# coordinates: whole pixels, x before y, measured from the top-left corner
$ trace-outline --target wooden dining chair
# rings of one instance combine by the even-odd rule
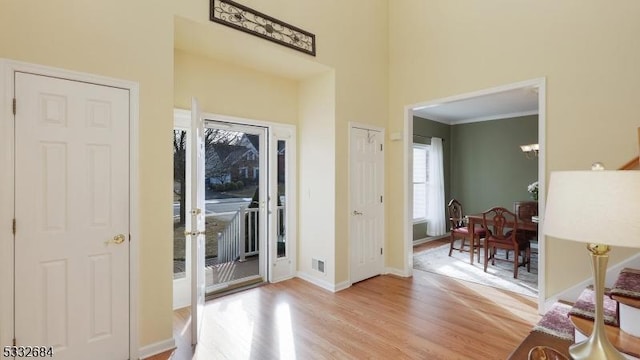
[[[474,227],[474,229],[470,229],[468,222],[465,222],[462,204],[457,199],[453,199],[447,204],[451,227],[450,236],[450,248],[449,255],[450,257],[454,249],[461,251],[470,251],[473,247],[473,252],[477,252],[478,262],[480,262],[481,239],[485,237],[485,230],[480,227]],[[454,246],[456,239],[461,239],[460,247],[458,249]],[[470,262],[473,263],[473,253],[470,253]]]
[[[517,278],[520,263],[519,258],[523,254],[523,264],[527,264],[527,271],[530,271],[530,257],[531,259],[529,240],[521,236],[518,236],[518,219],[516,214],[502,207],[495,207],[483,212],[483,226],[487,231],[485,241],[484,271],[486,272],[489,260],[495,265],[495,260],[500,260],[513,262],[513,268],[514,278]],[[509,251],[514,251],[514,256],[513,260],[509,260],[506,256],[503,258],[496,257],[498,249]]]
[[[532,217],[538,215],[538,201],[515,201],[513,204],[513,210],[517,217],[520,224],[524,222],[532,223]],[[518,236],[524,237],[531,243],[537,243],[537,231],[528,230],[522,229],[518,229]],[[508,259],[508,253],[507,256]]]
[[[515,201],[513,204],[513,208],[519,222],[532,222],[532,217],[538,215],[538,201]],[[537,232],[526,230],[520,229],[520,231],[526,234],[531,238],[537,237]]]

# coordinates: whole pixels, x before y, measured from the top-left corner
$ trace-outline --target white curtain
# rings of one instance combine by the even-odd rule
[[[434,137],[432,137],[429,153],[429,177],[427,193],[427,200],[428,207],[427,211],[428,217],[427,236],[435,236],[444,235],[446,231],[445,203],[444,184],[443,151],[442,139]]]

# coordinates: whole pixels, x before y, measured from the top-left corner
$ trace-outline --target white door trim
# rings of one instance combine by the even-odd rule
[[[129,217],[131,237],[129,259],[130,272],[129,277],[129,316],[130,328],[129,351],[130,359],[137,359],[139,354],[138,313],[139,285],[139,209],[138,197],[139,191],[139,177],[137,163],[139,148],[138,134],[139,112],[139,83],[116,79],[29,63],[0,59],[0,141],[3,145],[0,149],[0,183],[0,290],[0,344],[11,344],[13,335],[14,321],[13,311],[14,307],[14,271],[12,222],[14,207],[14,146],[13,103],[13,93],[15,85],[14,74],[17,71],[125,89],[129,90],[130,140],[130,159],[129,163],[130,179],[130,194]]]
[[[264,139],[268,142],[274,139],[282,139],[291,141],[291,147],[286,149],[289,151],[289,160],[286,165],[287,173],[292,175],[288,182],[286,207],[294,211],[287,211],[287,220],[289,228],[288,239],[290,247],[291,256],[288,256],[287,261],[290,261],[291,274],[280,278],[271,279],[267,277],[268,282],[275,282],[285,280],[296,276],[297,262],[297,187],[297,141],[296,139],[297,129],[295,125],[264,120],[251,119],[205,112],[201,110],[201,117],[204,121],[209,120],[220,122],[226,122],[268,128],[269,132],[269,136]],[[184,279],[176,279],[174,282],[174,309],[185,306],[188,306],[184,303],[189,301],[190,295],[184,296]],[[174,108],[174,128],[188,129],[190,118],[190,110]],[[269,274],[278,260],[271,256],[268,256],[267,265],[270,271],[266,272]],[[270,147],[271,143],[266,145]]]
[[[354,128],[369,130],[380,132],[382,137],[381,144],[383,144],[383,148],[386,147],[385,138],[385,128],[375,126],[368,124],[350,121],[349,120],[348,143],[348,170],[348,183],[351,188],[351,160],[352,156],[351,151],[351,135]],[[383,192],[382,222],[381,227],[383,236],[381,245],[383,250],[383,263],[382,272],[389,272],[386,268],[387,261],[386,260],[387,256],[386,245],[386,231],[385,227],[386,215],[386,204],[385,173],[385,162],[386,152],[383,151],[382,170],[383,178],[381,179]],[[348,199],[347,213],[349,234],[349,252],[352,251],[351,237],[352,219],[350,213],[352,209],[351,196],[349,196]],[[349,287],[352,283],[351,262],[351,254],[349,254],[348,270],[349,272]],[[348,193],[352,193],[350,189]]]
[[[296,230],[295,224],[297,223],[297,201],[294,195],[297,193],[296,182],[296,176],[297,172],[296,163],[296,126],[294,125],[274,122],[270,121],[245,118],[219,114],[209,113],[202,111],[201,116],[205,122],[208,120],[212,121],[233,123],[245,126],[253,126],[262,127],[268,129],[267,136],[265,136],[265,148],[272,152],[273,148],[270,143],[274,138],[274,134],[284,133],[291,134],[290,140],[294,143],[290,150],[290,161],[285,165],[289,168],[288,173],[291,174],[291,179],[287,179],[290,184],[290,188],[291,196],[287,195],[287,201],[286,206],[289,210],[287,216],[290,233],[288,239],[290,243],[289,251],[292,251],[291,254],[296,254],[297,243]],[[272,249],[273,234],[269,232],[267,238],[264,240],[267,244],[260,248],[269,249],[264,264],[261,264],[261,273],[266,282],[271,282],[272,278],[271,274],[278,260],[270,253]],[[278,281],[293,277],[296,269],[297,269],[296,256],[289,256],[291,273],[290,276],[284,275],[280,278],[272,280]],[[267,171],[259,175],[264,178],[266,183],[268,183],[271,173],[276,171],[276,164],[269,163],[267,167]],[[267,184],[268,189],[267,194],[271,194],[271,184]],[[268,208],[274,214],[271,203]],[[271,219],[268,217],[267,222]]]
[[[399,269],[402,276],[412,276],[413,270],[412,206],[413,190],[411,185],[412,173],[412,147],[413,125],[413,108],[450,102],[522,88],[533,87],[538,88],[538,140],[539,144],[538,165],[539,194],[546,194],[546,78],[542,77],[524,81],[452,96],[408,105],[403,109],[405,114],[403,139],[405,144],[403,155],[404,210],[403,216],[404,222],[404,247],[403,252],[405,260],[403,269]],[[545,283],[546,261],[545,256],[541,256],[539,260],[538,279],[538,312],[542,314],[545,312],[545,302],[546,294]],[[539,236],[539,253],[545,254],[546,242],[544,236]],[[543,215],[545,207],[545,195],[539,197],[538,203],[539,207],[539,213]],[[543,234],[544,222],[543,216],[541,216],[539,226],[539,234]]]

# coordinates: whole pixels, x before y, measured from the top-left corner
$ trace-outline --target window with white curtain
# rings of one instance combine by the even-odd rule
[[[429,176],[428,177],[429,151],[429,145],[414,143],[413,146],[413,222],[424,222],[427,218],[427,200],[427,196]]]

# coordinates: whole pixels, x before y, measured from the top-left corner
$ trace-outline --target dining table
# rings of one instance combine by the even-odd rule
[[[483,214],[473,214],[465,216],[468,226],[470,233],[473,233],[476,225],[483,226]],[[538,225],[536,222],[525,220],[519,220],[517,226],[518,229],[530,231],[537,233],[538,229]],[[470,263],[473,264],[473,258],[475,242],[471,240],[470,245]],[[486,219],[488,224],[492,224],[494,222],[490,219]],[[485,251],[487,250],[485,247]]]

